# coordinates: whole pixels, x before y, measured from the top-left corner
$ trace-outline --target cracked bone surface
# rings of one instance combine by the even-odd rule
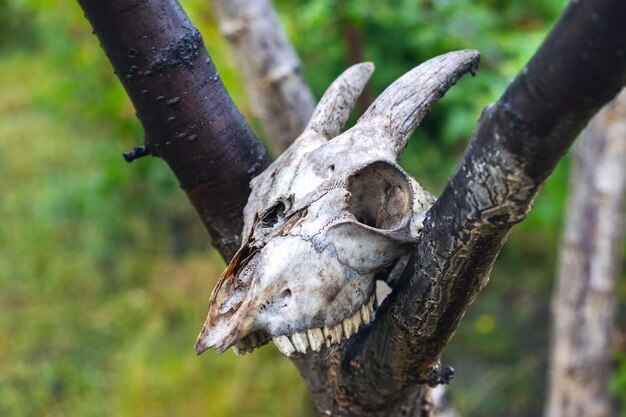
[[[350,130],[340,133],[350,111],[373,71],[373,65],[368,63],[352,66],[333,82],[320,101],[306,130],[275,162],[251,182],[251,194],[244,212],[243,244],[226,269],[211,295],[208,316],[196,343],[198,354],[214,346],[219,353],[232,346],[235,353],[244,354],[273,340],[278,349],[287,356],[326,349],[349,338],[373,319],[375,282],[374,275],[381,270],[392,270],[397,261],[407,254],[422,228],[422,220],[435,199],[396,163],[409,137],[430,108],[462,74],[475,71],[478,61],[477,51],[457,51],[433,58],[404,75],[383,92]]]

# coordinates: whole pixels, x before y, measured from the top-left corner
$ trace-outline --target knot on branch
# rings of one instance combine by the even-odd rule
[[[423,384],[426,384],[433,388],[439,385],[445,384],[449,384],[454,377],[455,371],[451,366],[447,366],[441,367],[440,365],[436,365],[431,371],[426,379],[427,380],[422,381]]]
[[[203,41],[200,33],[195,27],[181,27],[182,35],[171,41],[167,47],[161,49],[151,60],[150,65],[151,69],[158,72],[162,72],[168,68],[182,67],[188,69],[193,68],[194,63],[203,47]]]

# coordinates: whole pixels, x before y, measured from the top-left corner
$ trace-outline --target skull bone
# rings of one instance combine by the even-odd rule
[[[304,132],[283,154],[262,173],[251,181],[251,194],[244,212],[243,244],[226,269],[211,296],[208,317],[195,346],[198,353],[214,346],[220,352],[253,335],[255,345],[261,345],[273,338],[335,325],[352,316],[371,298],[375,287],[374,277],[377,272],[392,267],[409,249],[419,236],[425,214],[435,199],[398,165],[397,161],[410,135],[432,105],[460,75],[475,67],[478,57],[476,51],[457,51],[437,57],[419,66],[395,82],[374,102],[353,128],[341,133],[341,129],[373,70],[369,63],[355,65],[344,72],[329,88],[321,100]]]

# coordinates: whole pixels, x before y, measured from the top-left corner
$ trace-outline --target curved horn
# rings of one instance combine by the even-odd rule
[[[480,57],[479,52],[474,50],[463,50],[448,53],[428,60],[412,70],[394,82],[379,96],[358,121],[355,127],[360,128],[377,127],[383,131],[388,141],[384,146],[392,146],[391,150],[398,159],[406,145],[408,139],[420,122],[429,111],[431,107],[464,73],[476,71]]]
[[[331,139],[338,135],[346,122],[352,109],[374,70],[374,64],[367,62],[354,65],[343,72],[328,88],[318,104],[306,129],[315,131],[326,137],[327,139]]]

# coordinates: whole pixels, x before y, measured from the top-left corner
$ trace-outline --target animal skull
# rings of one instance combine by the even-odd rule
[[[373,71],[373,65],[369,63],[355,65],[344,72],[329,88],[322,98],[304,132],[273,164],[251,182],[251,194],[244,212],[243,244],[226,269],[211,296],[208,317],[196,343],[198,354],[214,346],[220,353],[232,346],[236,353],[245,353],[272,340],[284,354],[305,353],[308,348],[318,352],[324,344],[329,347],[355,334],[361,323],[368,324],[372,317],[376,272],[392,267],[406,253],[419,236],[425,214],[434,201],[434,197],[426,191],[397,164],[408,138],[436,100],[464,73],[475,69],[479,54],[474,51],[457,51],[434,58],[407,73],[386,89],[351,129],[340,133],[350,111]]]

